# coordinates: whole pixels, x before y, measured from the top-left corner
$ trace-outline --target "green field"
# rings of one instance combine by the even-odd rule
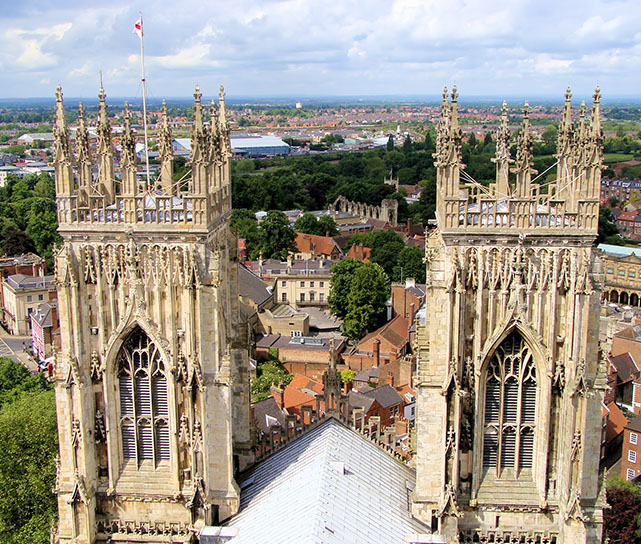
[[[617,153],[612,153],[608,154],[604,154],[603,161],[605,164],[609,164],[626,161],[633,159],[635,157],[631,154]]]

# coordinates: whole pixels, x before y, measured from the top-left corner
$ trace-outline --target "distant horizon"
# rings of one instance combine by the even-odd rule
[[[298,101],[304,106],[315,107],[337,105],[439,105],[443,99],[441,94],[370,94],[366,95],[346,94],[289,95],[285,94],[261,95],[239,95],[225,95],[226,103],[233,106],[246,105],[256,106],[285,105],[295,105]],[[504,100],[513,108],[527,101],[532,105],[558,106],[564,104],[564,91],[559,95],[527,95],[515,94],[511,95],[483,94],[459,96],[459,104],[463,106],[490,105],[501,105]],[[56,96],[52,96],[28,97],[12,97],[0,98],[0,107],[9,107],[13,105],[23,105],[54,106]],[[630,105],[641,104],[641,96],[620,94],[615,96],[602,96],[601,103],[605,106]],[[118,106],[127,102],[132,106],[142,105],[142,95],[107,96],[107,105]],[[148,105],[160,104],[164,100],[175,103],[193,103],[193,95],[184,96],[147,97]],[[87,106],[96,106],[99,102],[97,95],[92,96],[64,96],[64,102],[69,108],[80,101]],[[588,105],[592,103],[592,95],[572,95],[572,104],[578,106],[582,100]],[[212,99],[218,102],[218,95],[202,95],[203,104],[207,105]]]

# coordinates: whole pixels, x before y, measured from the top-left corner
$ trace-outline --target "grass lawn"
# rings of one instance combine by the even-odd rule
[[[635,157],[631,154],[617,153],[611,153],[603,155],[603,161],[605,164],[609,164],[626,161],[633,159]]]

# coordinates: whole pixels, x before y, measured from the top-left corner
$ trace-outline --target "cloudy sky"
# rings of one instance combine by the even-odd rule
[[[139,40],[132,30],[140,8],[144,11],[145,61],[150,98],[189,96],[197,82],[206,95],[213,95],[222,82],[230,96],[409,95],[436,95],[444,84],[456,83],[462,96],[560,96],[569,84],[577,95],[589,95],[597,82],[606,96],[638,96],[641,79],[641,8],[638,0],[256,0],[148,0],[137,5],[127,0],[4,0],[0,22],[0,94],[1,98],[51,96],[59,82],[67,96],[80,97],[96,96],[101,69],[107,94],[111,96],[140,96]]]

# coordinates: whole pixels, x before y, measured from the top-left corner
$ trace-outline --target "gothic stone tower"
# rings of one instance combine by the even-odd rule
[[[172,141],[164,104],[159,136],[161,173],[151,186],[137,176],[135,141],[126,104],[124,130],[120,142],[120,176],[114,176],[114,153],[104,93],[101,87],[95,158],[91,150],[81,106],[74,150],[70,145],[61,92],[58,88],[55,133],[55,162],[59,230],[64,242],[55,255],[62,344],[56,359],[56,392],[60,447],[60,459],[57,483],[59,518],[56,540],[61,543],[138,542],[191,542],[200,527],[231,516],[239,506],[239,492],[233,472],[251,460],[249,418],[248,360],[238,316],[234,243],[228,227],[231,205],[229,133],[222,87],[218,111],[212,101],[210,122],[205,122],[200,92],[196,88],[191,153],[191,177],[176,184],[172,182]]]
[[[470,179],[461,163],[461,133],[458,123],[456,88],[449,101],[445,92],[437,135],[437,230],[429,237],[426,251],[427,273],[427,324],[418,331],[417,398],[417,485],[413,498],[413,512],[448,537],[448,542],[524,542],[536,544],[570,544],[600,542],[603,500],[599,472],[601,402],[605,379],[596,354],[600,290],[603,279],[602,262],[592,245],[598,229],[602,136],[600,125],[600,96],[598,88],[589,120],[583,104],[575,122],[568,90],[558,138],[558,171],[554,182],[539,185],[533,179],[531,138],[527,103],[518,137],[515,161],[511,158],[507,110],[505,106],[496,140],[496,181],[487,188]]]

